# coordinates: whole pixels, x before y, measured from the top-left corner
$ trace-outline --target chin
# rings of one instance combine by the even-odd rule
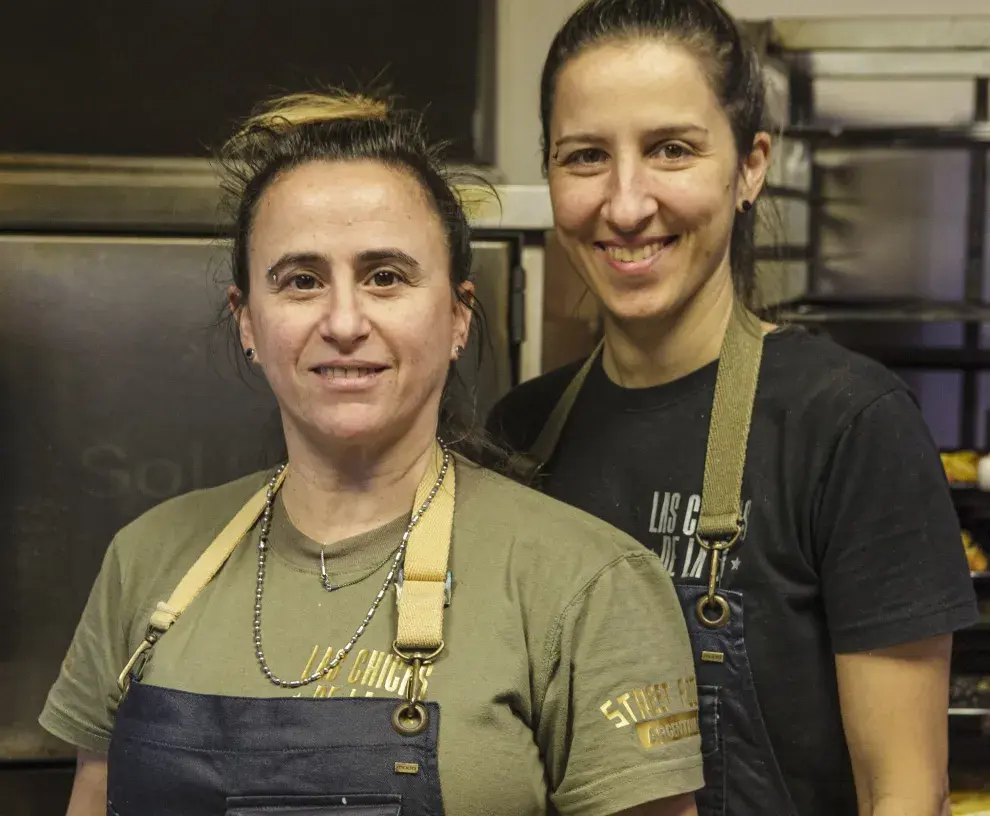
[[[390,424],[373,409],[366,406],[352,406],[345,410],[334,411],[332,414],[315,417],[308,423],[310,431],[315,438],[330,444],[357,445],[378,443],[388,435]]]
[[[654,320],[660,320],[677,312],[683,304],[684,298],[678,297],[678,293],[672,292],[660,282],[650,287],[634,290],[622,290],[611,287],[601,293],[605,296],[599,298],[612,318],[620,323]]]

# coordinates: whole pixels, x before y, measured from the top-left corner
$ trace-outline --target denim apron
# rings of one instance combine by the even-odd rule
[[[707,585],[681,584],[676,587],[692,645],[698,687],[700,724],[704,762],[705,789],[696,793],[699,816],[797,816],[770,743],[757,698],[746,647],[743,592],[722,587],[722,577],[727,554],[742,535],[741,488],[751,419],[762,355],[763,333],[758,318],[738,306],[733,310],[720,353],[707,445],[697,542],[712,554]],[[568,385],[522,465],[534,480],[551,459],[569,415],[587,375],[603,347],[601,343]]]
[[[139,679],[153,647],[219,569],[263,513],[284,479],[284,469],[243,507],[151,617],[146,636],[118,679],[124,696],[118,708],[108,756],[107,816],[443,816],[437,754],[440,717],[439,704],[420,700],[420,667],[434,661],[443,649],[443,610],[449,602],[448,562],[455,488],[453,463],[438,448],[417,493],[418,518],[405,542],[396,592],[399,618],[393,651],[413,668],[405,699],[351,699],[250,698],[182,692],[142,683]]]

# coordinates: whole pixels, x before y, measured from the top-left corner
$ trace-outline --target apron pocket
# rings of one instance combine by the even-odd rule
[[[393,794],[316,795],[258,795],[232,796],[227,798],[225,816],[401,816],[401,796]]]
[[[720,698],[721,686],[698,685],[699,725],[701,736],[705,787],[695,794],[697,807],[699,816],[725,816],[725,777],[724,746],[720,718]]]

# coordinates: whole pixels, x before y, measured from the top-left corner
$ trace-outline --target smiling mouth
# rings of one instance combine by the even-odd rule
[[[318,367],[314,369],[315,373],[330,379],[351,380],[358,380],[364,378],[369,378],[381,373],[388,368],[383,366],[381,367]]]
[[[674,235],[646,244],[634,247],[609,245],[602,243],[596,244],[613,260],[622,263],[634,263],[647,260],[676,243],[680,236]]]

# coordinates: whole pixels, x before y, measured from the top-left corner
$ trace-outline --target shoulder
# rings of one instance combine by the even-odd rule
[[[662,582],[668,578],[655,554],[630,536],[593,515],[474,464],[463,461],[458,470],[458,523],[455,527],[470,540],[482,541],[492,563],[501,562],[511,571],[528,574],[528,581],[541,574],[564,594],[570,586],[575,594],[620,562],[647,560],[647,572],[655,560],[658,580]]]
[[[876,361],[845,348],[824,335],[812,334],[796,327],[786,327],[769,336],[765,343],[760,386],[758,408],[787,412],[799,412],[805,423],[822,431],[833,430],[841,433],[865,410],[874,405],[916,405],[913,394],[905,383],[891,371]],[[887,395],[899,395],[897,400],[883,400]]]
[[[202,551],[248,500],[251,496],[264,486],[271,473],[257,472],[215,487],[197,490],[172,498],[150,509],[121,529],[114,538],[113,546],[125,572],[129,564],[146,560],[149,554],[158,562],[175,559],[186,550]]]
[[[528,449],[535,441],[546,420],[566,388],[584,361],[579,360],[522,383],[503,397],[492,409],[487,422],[488,430],[504,444],[517,451]]]

